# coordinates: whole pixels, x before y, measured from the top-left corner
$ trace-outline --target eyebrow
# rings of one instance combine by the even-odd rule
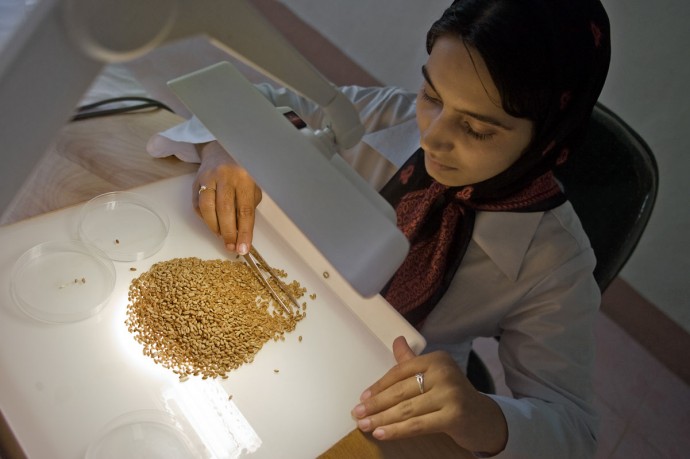
[[[493,117],[486,115],[478,113],[465,110],[455,110],[461,113],[476,119],[482,122],[496,126],[506,130],[512,130],[497,119]],[[424,78],[427,83],[438,94],[439,92],[435,87],[431,79],[425,66],[423,65],[421,69]]]

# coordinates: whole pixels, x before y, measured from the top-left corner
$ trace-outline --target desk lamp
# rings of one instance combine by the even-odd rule
[[[378,293],[402,262],[409,248],[408,242],[396,226],[392,210],[376,192],[364,185],[335,152],[350,148],[360,141],[363,129],[353,105],[277,32],[254,7],[243,0],[40,0],[0,55],[0,143],[3,165],[0,169],[0,212],[4,210],[54,136],[69,119],[80,98],[106,63],[127,61],[141,56],[164,43],[202,35],[215,45],[296,92],[320,105],[327,115],[326,125],[317,127],[319,142],[333,145],[321,150],[274,109],[266,106],[268,102],[228,64],[221,64],[172,82],[171,87],[236,159],[355,290],[366,298]]]

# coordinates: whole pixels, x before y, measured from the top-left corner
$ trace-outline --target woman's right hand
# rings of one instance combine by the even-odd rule
[[[212,142],[198,146],[201,163],[193,187],[193,205],[197,213],[212,232],[222,238],[227,249],[242,255],[248,253],[252,242],[255,219],[255,209],[262,199],[262,192],[248,173],[238,165],[217,141]]]

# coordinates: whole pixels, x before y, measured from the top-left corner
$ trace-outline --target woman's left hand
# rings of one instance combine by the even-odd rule
[[[377,439],[386,440],[439,432],[447,433],[454,441],[467,450],[491,453],[497,453],[504,449],[508,436],[506,421],[499,406],[490,398],[476,390],[449,354],[445,352],[436,352],[420,356],[416,356],[403,337],[397,337],[393,344],[393,351],[397,364],[380,379],[362,393],[359,403],[351,412],[361,430],[372,434]],[[416,374],[423,374],[423,389],[418,382]]]

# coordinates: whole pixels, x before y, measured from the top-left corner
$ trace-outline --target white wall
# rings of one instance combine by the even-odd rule
[[[416,91],[421,81],[421,65],[426,61],[425,39],[427,29],[449,3],[449,0],[389,0],[376,2],[364,0],[280,0],[299,16],[331,41],[378,80],[388,85],[395,85]]]
[[[690,230],[690,167],[690,99],[686,88],[690,79],[690,3],[685,0],[603,0],[611,20],[613,52],[610,74],[601,99],[639,132],[654,150],[660,168],[660,192],[652,219],[635,253],[623,271],[622,277],[643,295],[690,332],[690,241],[686,235]],[[427,28],[451,1],[447,0],[389,0],[381,3],[364,0],[281,0],[291,9],[382,82],[415,90],[420,83],[420,67],[425,59],[424,41]]]

